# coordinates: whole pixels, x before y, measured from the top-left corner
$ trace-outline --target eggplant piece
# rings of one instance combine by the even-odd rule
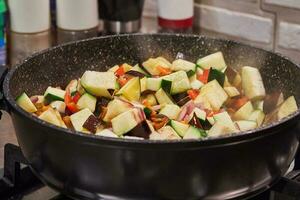
[[[226,75],[230,83],[232,83],[238,73],[236,70],[230,67],[227,67],[225,71],[225,75]]]
[[[145,107],[143,111],[144,111],[146,117],[148,120],[151,116],[152,110],[150,108],[146,107]]]
[[[203,127],[199,119],[194,112],[193,116],[189,122],[189,124],[200,129],[203,129]]]
[[[113,96],[115,92],[115,89],[109,89],[107,90],[110,95]]]
[[[210,122],[206,119],[207,120],[203,120],[199,119],[200,122],[204,130],[209,130],[212,126]]]
[[[213,80],[217,80],[219,84],[223,87],[224,85],[225,78],[225,74],[222,72],[218,70],[211,68],[210,69],[208,78],[208,82],[212,81]]]
[[[146,121],[143,121],[140,123],[125,135],[139,137],[146,139],[149,139],[149,137],[152,131],[151,131],[149,126],[148,125]]]
[[[141,93],[142,97],[144,95],[152,94],[155,94],[155,91],[150,90],[146,90],[142,92]]]
[[[103,111],[107,108],[108,104],[110,101],[110,99],[104,97],[100,97],[97,102],[94,114],[97,116],[99,116],[102,112],[103,114]]]
[[[97,130],[97,126],[98,126],[100,122],[99,121],[94,115],[90,115],[83,125],[83,128],[85,128],[91,132],[95,134]]]
[[[100,105],[106,107],[107,107],[107,106],[110,101],[110,99],[104,97],[100,97],[99,99],[98,97],[98,105]]]
[[[267,95],[266,95],[263,105],[263,109],[264,113],[268,114],[272,112],[276,109],[279,104],[283,102],[283,94],[280,92],[276,91],[272,93],[271,93]]]
[[[137,71],[131,70],[129,71],[127,71],[126,74],[131,76],[136,77],[142,78],[145,77],[145,74],[142,73]]]
[[[174,100],[177,105],[182,106],[187,103],[187,102],[191,100],[187,93],[185,92],[181,93],[180,93],[173,95],[172,94],[172,99]]]
[[[156,114],[156,115],[151,117],[152,124],[156,131],[157,130],[161,128],[166,125],[169,121],[169,118],[166,116],[162,114]]]

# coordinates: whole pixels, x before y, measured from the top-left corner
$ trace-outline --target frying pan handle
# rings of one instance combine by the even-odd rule
[[[8,105],[7,107],[6,101],[4,97],[3,88],[3,83],[7,73],[8,73],[8,67],[5,65],[0,65],[0,110],[1,110],[5,110],[5,111],[9,112]],[[0,111],[0,120],[2,116],[2,112]]]

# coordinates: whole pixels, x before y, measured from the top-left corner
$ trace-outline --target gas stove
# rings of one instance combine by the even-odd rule
[[[28,165],[26,160],[23,155],[20,148],[18,146],[11,144],[6,144],[4,154],[4,168],[0,170],[0,200],[72,200],[72,199],[61,194],[44,185],[32,172]],[[259,195],[247,197],[246,199],[251,200],[300,200],[300,170],[296,170],[298,165],[297,161],[295,167],[295,168],[269,189],[266,191],[262,191]],[[239,198],[235,200],[242,199]]]

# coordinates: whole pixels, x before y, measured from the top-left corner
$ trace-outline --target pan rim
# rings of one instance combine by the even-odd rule
[[[161,36],[166,37],[171,36],[191,38],[202,38],[222,42],[227,42],[229,41],[237,45],[243,46],[273,54],[281,58],[282,59],[291,63],[300,70],[300,65],[293,61],[289,58],[278,53],[268,50],[233,40],[221,39],[222,38],[209,37],[204,35],[161,33],[152,33],[148,34],[140,33],[134,34],[113,35],[97,37],[71,42],[49,48],[36,53],[24,60],[9,71],[4,80],[3,87],[4,96],[10,107],[12,107],[16,112],[29,120],[51,129],[64,132],[64,134],[72,134],[72,137],[78,136],[83,139],[90,139],[101,142],[108,142],[114,144],[133,144],[131,145],[137,144],[162,145],[166,144],[183,145],[193,144],[197,146],[225,145],[229,145],[246,142],[250,140],[255,140],[272,135],[281,130],[278,128],[283,126],[294,119],[300,118],[300,108],[292,114],[280,120],[265,126],[247,131],[243,131],[232,134],[214,138],[212,137],[204,139],[174,140],[139,140],[123,138],[116,138],[101,136],[74,131],[53,125],[38,118],[20,108],[16,103],[10,92],[9,86],[11,78],[16,70],[23,65],[36,57],[52,50],[89,41],[98,40],[127,37],[146,36]]]

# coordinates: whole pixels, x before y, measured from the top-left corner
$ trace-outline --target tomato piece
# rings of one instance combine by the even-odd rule
[[[77,103],[81,96],[79,92],[77,92],[74,96],[72,100],[74,103]]]
[[[197,95],[198,96],[200,92],[199,90],[191,89],[192,90],[188,90],[187,93],[191,100],[192,98],[192,100],[196,99]]]
[[[125,74],[125,70],[123,66],[124,65],[120,66],[118,66],[120,67],[116,70],[115,75],[120,77],[121,76]]]
[[[157,66],[156,68],[160,73],[161,76],[167,75],[171,73],[171,70],[167,68],[165,68],[161,66]]]
[[[210,69],[206,69],[202,72],[204,73],[200,75],[198,75],[197,79],[203,83],[205,84],[209,81],[208,80]]]

